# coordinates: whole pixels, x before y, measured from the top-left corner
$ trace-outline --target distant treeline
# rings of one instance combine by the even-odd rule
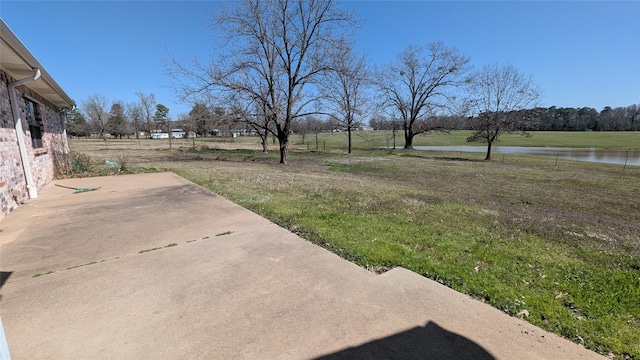
[[[640,104],[634,104],[629,106],[613,108],[607,106],[600,112],[593,108],[588,107],[576,108],[559,108],[554,106],[547,108],[537,108],[518,111],[508,114],[519,118],[520,130],[529,131],[640,131]],[[457,116],[433,118],[428,122],[438,122],[441,128],[458,129],[469,129],[470,123],[469,118]],[[386,119],[378,117],[371,120],[369,125],[375,130],[389,130],[394,128],[398,130],[402,129],[401,122],[395,123]]]
[[[603,110],[599,112],[593,108],[586,107],[580,108],[558,108],[554,107],[546,108],[538,108],[521,111],[520,118],[523,119],[524,130],[531,131],[640,131],[640,104],[635,104],[625,107],[612,108],[607,106]],[[533,119],[533,121],[525,121],[528,119]]]

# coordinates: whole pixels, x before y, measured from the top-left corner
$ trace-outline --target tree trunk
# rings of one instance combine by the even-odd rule
[[[280,150],[280,163],[286,165],[288,164],[287,156],[288,154],[288,133],[279,129],[278,132],[278,138]]]
[[[262,152],[265,153],[269,152],[268,151],[268,133],[263,134],[265,135],[260,134],[262,148]]]
[[[348,154],[351,155],[352,151],[352,131],[351,126],[349,126],[347,127],[348,135]]]
[[[407,150],[413,150],[413,142],[414,134],[411,132],[405,132],[405,144],[403,148]]]
[[[413,133],[412,126],[412,122],[407,123],[405,120],[404,129],[405,144],[403,148],[406,150],[413,150],[413,139],[415,134]]]
[[[491,154],[492,142],[490,141],[488,141],[487,153],[485,159],[487,161],[491,159]]]
[[[280,163],[284,165],[287,165],[288,163],[287,157],[288,149],[287,142],[286,140],[283,144],[281,141],[280,146]]]

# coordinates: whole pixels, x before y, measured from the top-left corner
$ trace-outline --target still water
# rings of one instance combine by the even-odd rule
[[[507,146],[492,146],[492,155],[503,154],[514,154],[533,155],[549,157],[561,159],[624,165],[625,163],[630,166],[640,166],[640,150],[616,150],[589,148],[572,148],[550,147],[529,147]],[[415,150],[443,151],[474,152],[486,153],[488,147],[484,146],[414,146]]]

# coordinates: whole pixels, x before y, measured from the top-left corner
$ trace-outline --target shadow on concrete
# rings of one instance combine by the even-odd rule
[[[0,271],[0,289],[11,275],[13,273],[11,272],[10,272]]]
[[[355,347],[350,348],[317,358],[317,360],[363,359],[404,359],[408,360],[427,359],[466,359],[491,360],[495,359],[491,354],[472,341],[464,337],[444,329],[433,322],[429,322],[423,327],[418,327]]]

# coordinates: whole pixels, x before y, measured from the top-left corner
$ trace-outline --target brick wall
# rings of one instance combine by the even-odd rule
[[[68,147],[67,140],[63,135],[64,125],[63,118],[56,107],[38,94],[23,86],[18,86],[16,95],[19,105],[27,150],[30,158],[33,178],[37,189],[40,190],[54,178],[54,152]],[[27,186],[16,136],[7,84],[14,80],[0,69],[0,220],[18,207],[20,203],[28,199]],[[36,111],[43,124],[44,130],[42,136],[43,148],[33,150],[31,143],[31,136],[25,116],[24,96],[36,102]]]

